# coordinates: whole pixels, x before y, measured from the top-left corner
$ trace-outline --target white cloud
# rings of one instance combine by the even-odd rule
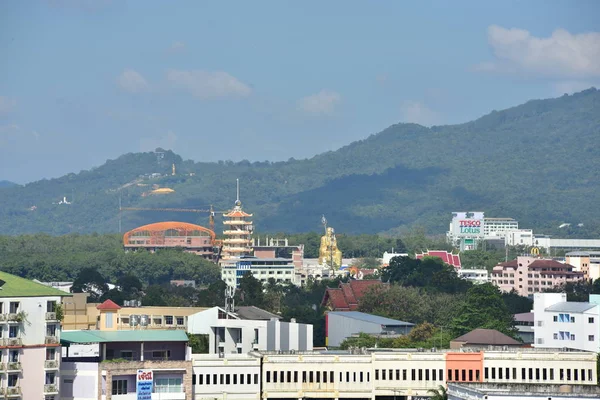
[[[496,58],[494,61],[481,63],[475,67],[476,70],[492,72],[520,72],[549,75],[547,76],[579,78],[594,76],[600,76],[600,32],[573,34],[563,29],[556,29],[550,37],[534,37],[529,31],[515,28],[508,29],[495,25],[488,27],[488,40]]]
[[[8,97],[2,96],[0,96],[0,116],[9,114],[13,111],[15,106],[16,106],[16,102],[15,100]]]
[[[149,151],[153,151],[158,147],[166,149],[172,150],[177,140],[177,136],[173,131],[168,131],[166,134],[160,137],[145,137],[140,139],[140,151],[145,152]]]
[[[406,122],[419,124],[425,126],[430,126],[434,125],[439,122],[440,119],[438,113],[432,110],[428,107],[422,102],[418,101],[404,101],[401,106],[400,109],[403,121]]]
[[[185,51],[186,47],[185,43],[178,41],[174,41],[169,48],[169,51],[172,53],[177,53]]]
[[[223,71],[187,70],[171,70],[167,72],[167,79],[173,87],[179,88],[189,92],[194,96],[203,99],[207,99],[225,97],[245,97],[250,95],[252,91],[250,87],[233,76]]]
[[[314,115],[330,115],[334,113],[336,107],[341,100],[341,95],[335,91],[325,90],[321,90],[320,92],[303,98],[298,101],[298,109],[306,113]]]
[[[147,90],[149,86],[147,82],[143,76],[135,70],[129,69],[125,69],[119,76],[117,79],[117,82],[120,88],[128,92],[132,93],[136,93],[141,92]]]

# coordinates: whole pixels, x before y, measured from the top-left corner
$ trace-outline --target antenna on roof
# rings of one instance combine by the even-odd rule
[[[236,179],[237,189],[237,194],[236,201],[239,202],[240,200],[240,192],[239,179],[240,178]]]

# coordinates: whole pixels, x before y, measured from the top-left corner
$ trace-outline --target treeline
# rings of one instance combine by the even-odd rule
[[[144,284],[162,284],[174,279],[194,280],[197,284],[204,285],[212,283],[221,278],[218,266],[195,255],[176,249],[161,250],[153,254],[147,251],[125,252],[122,245],[122,236],[117,234],[97,235],[76,235],[52,236],[44,234],[35,235],[9,236],[0,236],[0,270],[31,279],[37,279],[41,281],[73,281],[84,268],[90,268],[97,271],[109,282],[114,283],[123,275],[128,274],[136,275]]]

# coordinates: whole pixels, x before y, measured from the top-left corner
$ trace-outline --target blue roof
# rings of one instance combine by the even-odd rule
[[[118,342],[188,342],[187,334],[182,330],[124,330],[110,331],[88,330],[81,330],[77,331],[61,331],[61,342],[66,343],[95,343]]]
[[[367,322],[374,323],[385,326],[414,326],[414,324],[412,323],[402,321],[374,315],[360,312],[356,311],[332,311],[327,314],[336,315],[359,320]]]

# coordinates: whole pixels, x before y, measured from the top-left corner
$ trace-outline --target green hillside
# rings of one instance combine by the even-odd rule
[[[502,111],[495,111],[474,121],[463,124],[428,128],[413,124],[399,124],[335,151],[321,154],[310,159],[271,163],[229,162],[209,163],[186,161],[167,150],[161,157],[154,153],[126,154],[95,169],[0,191],[0,234],[44,232],[55,234],[78,232],[114,232],[118,230],[118,203],[131,207],[182,207],[205,208],[212,203],[217,210],[228,209],[235,199],[235,179],[240,177],[244,207],[254,214],[258,232],[300,232],[320,229],[320,217],[323,213],[338,232],[354,233],[397,232],[415,225],[424,225],[432,234],[445,232],[452,210],[484,210],[488,216],[514,216],[524,227],[543,228],[546,233],[562,222],[585,222],[587,227],[598,226],[600,210],[595,204],[600,192],[600,144],[600,92],[594,88],[583,92],[554,99],[536,100]],[[122,213],[123,230],[154,221],[175,219],[207,225],[207,215],[187,213],[129,212]],[[174,189],[175,194],[142,196],[153,184]],[[153,172],[167,175],[156,179],[139,177]],[[65,195],[71,204],[57,204]],[[177,168],[176,176],[170,175],[173,162]]]

